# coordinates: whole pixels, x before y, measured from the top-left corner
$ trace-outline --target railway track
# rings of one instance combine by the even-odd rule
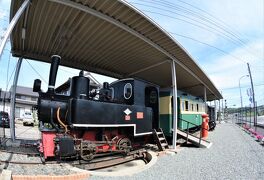
[[[69,161],[63,160],[53,160],[44,162],[41,160],[42,156],[38,153],[20,152],[15,152],[4,150],[0,150],[0,152],[4,152],[8,153],[15,154],[30,156],[38,156],[41,161],[39,162],[16,161],[8,160],[0,160],[0,163],[10,164],[29,165],[38,165],[43,164],[47,165],[51,164],[66,163],[79,168],[87,170],[94,170],[108,167],[128,162],[138,159],[142,159],[145,163],[148,163],[149,161],[147,153],[148,152],[144,149],[141,149],[133,151],[130,152],[126,155],[123,154],[109,153],[105,155],[100,155],[90,161],[78,160],[67,160]]]
[[[79,168],[87,170],[92,170],[104,168],[132,161],[137,159],[141,159],[146,163],[150,162],[149,161],[147,154],[147,151],[143,149],[139,150],[133,151],[126,155],[123,155],[117,154],[113,156],[109,156],[105,157],[96,158],[88,162],[84,161],[82,161],[78,164],[79,163],[73,163],[72,165]]]

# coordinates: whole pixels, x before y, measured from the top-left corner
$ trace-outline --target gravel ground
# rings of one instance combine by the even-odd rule
[[[65,175],[74,174],[78,172],[72,171],[66,167],[68,166],[64,164],[40,165],[21,165],[9,164],[7,169],[12,171],[12,174],[15,175]]]
[[[191,147],[186,147],[176,155],[172,156],[163,156],[159,158],[157,163],[149,169],[145,171],[132,176],[116,177],[105,177],[93,176],[89,179],[94,180],[107,179],[114,180],[119,179],[123,180],[138,179],[212,179],[264,179],[264,147],[257,142],[249,135],[236,125],[229,123],[219,124],[215,130],[209,134],[210,141],[214,143],[210,149],[206,149]],[[41,165],[17,165],[0,163],[0,170],[4,168],[11,170],[15,174],[20,174],[33,175],[37,174],[44,175],[61,175],[74,174],[76,172],[69,169],[67,164]],[[40,162],[39,157],[31,157],[24,155],[20,155],[0,152],[0,160],[24,161],[25,160],[33,162]]]
[[[45,165],[41,164],[31,165],[12,164],[4,163],[0,163],[0,170],[3,169],[11,170],[13,175],[65,175],[77,173],[75,171],[71,171],[68,167],[69,167],[69,165],[62,163],[64,164],[51,164]],[[9,160],[19,162],[32,162],[41,163],[41,161],[39,157],[30,156],[18,154],[14,154],[2,152],[0,154],[0,160],[5,161],[5,160]]]
[[[257,142],[249,135],[236,125],[230,123],[218,124],[215,130],[209,134],[209,140],[214,143],[210,149],[204,149],[192,147],[187,147],[174,156],[164,156],[159,158],[157,163],[149,169],[145,171],[132,176],[118,177],[106,177],[92,176],[89,180],[98,180],[103,179],[114,180],[119,179],[123,180],[146,179],[193,179],[252,179],[264,179],[264,147]]]

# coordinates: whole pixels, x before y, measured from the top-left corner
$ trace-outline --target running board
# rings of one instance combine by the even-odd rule
[[[187,133],[178,129],[177,130],[177,134],[186,139],[186,140],[199,147],[206,148],[210,148],[212,144],[212,143],[208,141],[195,136],[191,134],[187,134]]]

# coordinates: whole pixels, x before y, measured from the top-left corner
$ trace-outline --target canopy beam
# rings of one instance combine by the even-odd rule
[[[18,60],[16,67],[12,89],[11,96],[10,107],[11,105],[10,112],[11,110],[10,114],[11,118],[10,116],[10,131],[11,139],[14,143],[15,139],[15,108],[16,92],[17,84],[20,71],[23,58],[21,56]]]
[[[0,61],[2,56],[2,55],[4,47],[5,47],[5,43],[6,44],[9,37],[12,32],[13,29],[22,15],[23,13],[29,5],[30,4],[30,0],[25,0],[21,6],[18,10],[13,18],[10,23],[5,34],[1,44],[0,47]]]

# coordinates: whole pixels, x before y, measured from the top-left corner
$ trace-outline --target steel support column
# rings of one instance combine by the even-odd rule
[[[217,117],[217,113],[216,100],[214,100],[214,109],[215,107],[214,116],[214,121],[216,122]]]
[[[173,102],[173,110],[172,108],[173,114],[173,149],[176,149],[177,133],[177,125],[178,121],[177,112],[177,85],[176,72],[176,68],[174,60],[173,59],[171,63],[172,79],[172,86]]]
[[[257,114],[256,109],[255,94],[253,82],[251,71],[249,63],[247,63],[248,70],[251,84],[251,88],[252,92],[253,103],[254,111],[253,110],[254,122],[253,123],[255,127],[257,124]]]
[[[19,19],[23,13],[29,5],[30,4],[30,0],[25,0],[21,6],[18,10],[13,18],[10,23],[5,34],[0,46],[0,61],[2,56],[3,50],[8,39],[10,35],[13,29],[17,23]]]
[[[15,141],[15,106],[16,92],[17,84],[20,70],[23,58],[21,56],[18,60],[16,67],[12,89],[11,95],[10,110],[11,114],[10,112],[10,133],[12,141]]]
[[[205,85],[204,88],[204,98],[205,110],[206,115],[207,113],[207,93]]]
[[[224,121],[225,120],[224,117],[224,107],[223,102],[224,104],[224,99],[222,99],[222,109],[221,107],[222,111],[221,109],[222,115],[222,120]]]
[[[219,99],[218,102],[219,102],[218,115],[218,121],[221,122],[221,106],[220,108],[221,99]]]

